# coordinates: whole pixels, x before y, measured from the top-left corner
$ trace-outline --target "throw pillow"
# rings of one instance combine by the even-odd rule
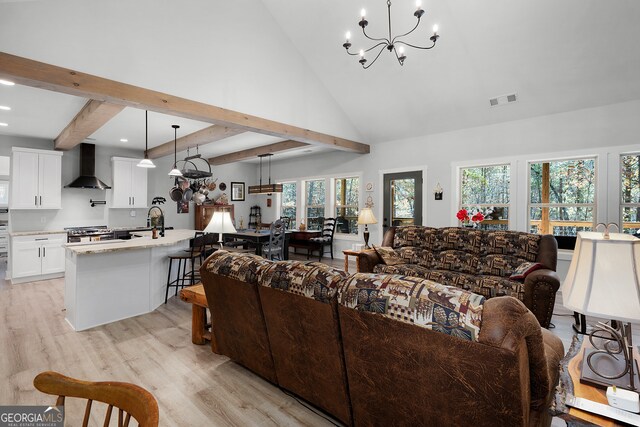
[[[530,273],[543,267],[542,263],[532,262],[523,262],[517,267],[511,275],[509,279],[518,280],[524,280]]]
[[[390,265],[391,266],[401,264],[405,264],[406,262],[400,255],[400,254],[390,247],[377,247],[374,245],[372,245],[374,249],[386,265]]]

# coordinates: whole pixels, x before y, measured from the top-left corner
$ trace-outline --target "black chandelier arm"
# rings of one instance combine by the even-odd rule
[[[362,31],[364,36],[369,39],[373,41],[380,41],[385,42],[388,44],[390,44],[390,40],[386,38],[374,38],[369,36],[366,32],[365,27],[362,27]]]
[[[368,51],[376,47],[376,46],[380,46],[383,45],[375,57],[368,65],[362,64],[363,69],[367,69],[373,65],[377,60],[380,56],[383,51],[384,51],[385,47],[384,48],[385,43],[379,43],[379,44],[367,50]]]
[[[433,46],[434,48],[436,44],[435,40],[431,46],[424,46],[426,47],[414,45],[403,41],[396,41],[395,44],[402,44],[410,47],[424,50],[428,50],[433,48]]]
[[[397,39],[408,35],[415,31],[418,27],[420,23],[420,17],[417,17],[417,21],[415,26],[409,31],[403,34],[395,36],[391,41],[391,44],[395,43]]]
[[[366,53],[380,46],[388,46],[387,42],[385,41],[383,41],[363,51]],[[354,56],[358,56],[360,55],[359,51],[358,53],[353,53],[348,50],[348,47],[346,50],[349,55]]]

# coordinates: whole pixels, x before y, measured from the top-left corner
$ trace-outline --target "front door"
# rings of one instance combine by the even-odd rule
[[[389,226],[418,225],[422,225],[422,171],[412,171],[410,172],[405,172],[385,174],[383,178],[383,207],[384,211],[383,222],[383,230],[385,233]]]

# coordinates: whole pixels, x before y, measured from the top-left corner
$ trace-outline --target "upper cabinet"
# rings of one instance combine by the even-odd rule
[[[113,157],[112,160],[113,185],[112,194],[112,208],[147,208],[147,169],[136,166],[140,159]]]
[[[11,161],[11,176],[10,209],[61,209],[61,162],[62,156],[61,152],[13,147]]]

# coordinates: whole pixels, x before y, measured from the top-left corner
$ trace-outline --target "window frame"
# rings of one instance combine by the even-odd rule
[[[299,199],[299,185],[298,181],[292,180],[288,180],[286,181],[282,181],[277,183],[284,185],[291,184],[295,184],[295,197],[294,206],[296,214],[294,218],[292,218],[293,222],[290,224],[289,228],[295,229],[299,223],[298,217],[299,217],[298,201]],[[283,217],[283,208],[285,207],[283,204],[283,199],[282,194],[279,194],[279,201],[278,203],[279,207],[279,211],[280,217]]]
[[[600,185],[599,173],[600,169],[599,156],[595,154],[577,154],[572,156],[566,156],[549,158],[534,160],[527,160],[526,165],[527,175],[527,179],[525,184],[527,188],[527,195],[525,215],[526,219],[526,232],[531,232],[532,223],[531,216],[531,208],[538,208],[584,207],[587,208],[592,207],[592,212],[593,219],[591,227],[592,229],[598,222],[599,189]],[[594,190],[593,203],[531,203],[531,168],[532,164],[543,163],[541,164],[573,160],[594,160]],[[551,228],[549,233],[555,237],[558,243],[560,249],[573,249],[575,245],[576,236],[572,236],[554,235],[553,231],[553,221],[549,220],[549,225]],[[547,234],[540,231],[538,234]]]
[[[630,203],[624,202],[623,197],[623,185],[622,181],[623,177],[623,157],[629,156],[640,157],[640,151],[638,152],[624,152],[619,154],[618,180],[619,190],[618,188],[619,212],[619,232],[624,234],[624,208],[640,208],[640,201],[635,203]],[[628,233],[631,234],[637,234],[635,233]]]
[[[514,186],[513,179],[513,166],[511,162],[505,161],[504,162],[460,165],[457,169],[457,192],[458,210],[459,210],[465,207],[474,207],[481,208],[483,212],[492,207],[506,207],[509,213],[507,220],[487,220],[490,221],[498,221],[494,224],[505,224],[508,230],[512,221],[513,211],[511,206],[513,201],[512,192]],[[464,204],[462,199],[463,173],[464,169],[472,169],[498,167],[502,167],[504,166],[508,167],[509,180],[508,191],[509,203],[493,204],[488,203],[474,204]]]
[[[355,212],[359,213],[361,202],[362,178],[358,175],[345,175],[331,178],[332,188],[331,197],[332,211],[335,215],[336,220],[338,217],[337,209],[342,209],[355,208]],[[337,203],[337,185],[338,181],[343,181],[343,187],[348,179],[356,179],[358,192],[357,203],[356,205],[342,205]],[[338,231],[337,227],[334,235],[347,236],[358,236],[359,232],[357,224],[356,225],[356,233],[343,233]],[[356,221],[357,223],[357,213],[356,215]]]
[[[327,178],[307,178],[302,180],[303,185],[302,189],[303,193],[303,208],[304,222],[306,226],[307,230],[311,230],[309,226],[308,208],[323,208],[323,217],[326,218],[327,206]],[[308,196],[308,190],[309,188],[308,183],[312,181],[324,181],[324,200],[322,204],[314,205],[307,204]],[[322,225],[321,223],[318,230],[322,230]]]

